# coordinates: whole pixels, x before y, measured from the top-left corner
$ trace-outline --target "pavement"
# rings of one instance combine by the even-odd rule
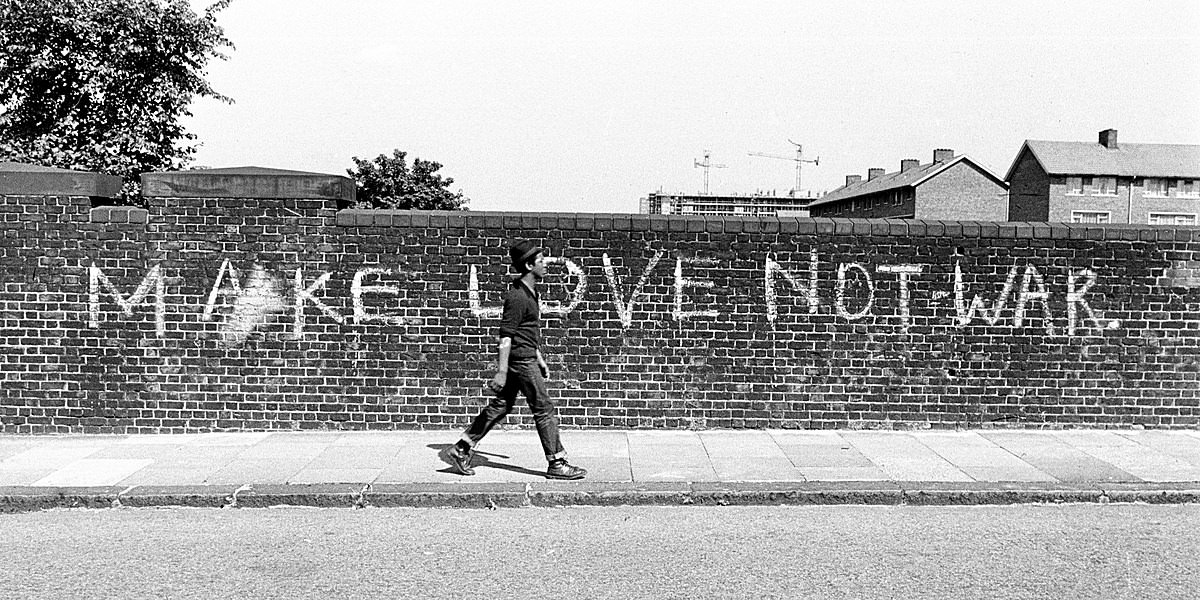
[[[589,469],[581,481],[551,481],[544,477],[545,462],[535,430],[503,429],[492,432],[477,448],[474,477],[456,475],[437,455],[459,437],[459,430],[264,432],[132,435],[0,435],[0,513],[68,507],[110,508],[163,506],[244,507],[299,505],[334,507],[500,507],[641,504],[677,505],[780,504],[993,504],[1052,502],[1200,503],[1200,430],[1031,430],[993,429],[962,431],[630,430],[564,430],[562,435],[572,463]]]

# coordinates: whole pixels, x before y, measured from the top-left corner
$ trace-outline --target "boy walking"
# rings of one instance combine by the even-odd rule
[[[510,246],[510,257],[513,268],[521,275],[506,290],[499,333],[498,371],[487,386],[496,394],[477,416],[458,442],[443,452],[443,459],[460,475],[474,475],[471,459],[474,448],[485,435],[513,409],[518,391],[525,396],[534,418],[536,428],[548,462],[546,477],[554,479],[582,479],[587,470],[568,464],[560,438],[557,411],[546,389],[545,380],[549,375],[548,367],[540,351],[540,308],[537,284],[546,276],[545,261],[541,248],[527,240],[517,240]]]

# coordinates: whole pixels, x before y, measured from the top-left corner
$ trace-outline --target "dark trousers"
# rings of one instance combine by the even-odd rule
[[[502,391],[492,398],[477,416],[462,437],[473,447],[513,409],[518,392],[524,395],[532,412],[538,434],[548,461],[565,458],[566,454],[560,439],[558,418],[556,408],[549,395],[536,358],[510,358],[506,384]]]

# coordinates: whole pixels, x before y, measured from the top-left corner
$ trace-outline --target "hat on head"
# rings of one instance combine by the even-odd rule
[[[526,262],[543,250],[532,242],[524,239],[519,239],[514,242],[510,248],[510,254],[512,266],[519,272],[526,272],[525,266]]]

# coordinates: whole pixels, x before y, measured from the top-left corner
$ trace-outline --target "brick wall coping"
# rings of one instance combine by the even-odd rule
[[[1142,224],[1088,224],[1021,222],[934,221],[930,220],[825,218],[758,216],[706,216],[605,213],[547,213],[529,212],[344,209],[337,212],[336,224],[345,227],[466,227],[516,229],[550,229],[584,231],[641,231],[695,233],[761,233],[896,236],[942,236],[976,238],[1018,238],[1150,241],[1185,241],[1200,240],[1200,226],[1154,226]]]
[[[0,162],[0,195],[23,196],[79,196],[113,198],[119,194],[122,184],[120,177],[91,172],[55,168],[12,162]]]
[[[355,197],[354,181],[345,176],[258,167],[237,167],[230,168],[148,173],[141,175],[142,195],[146,197],[201,198],[260,198],[283,199],[329,199],[353,202]]]
[[[104,206],[92,208],[90,212],[90,221],[94,223],[127,223],[144,224],[148,223],[148,218],[149,214],[147,210],[142,208],[127,206]]]

